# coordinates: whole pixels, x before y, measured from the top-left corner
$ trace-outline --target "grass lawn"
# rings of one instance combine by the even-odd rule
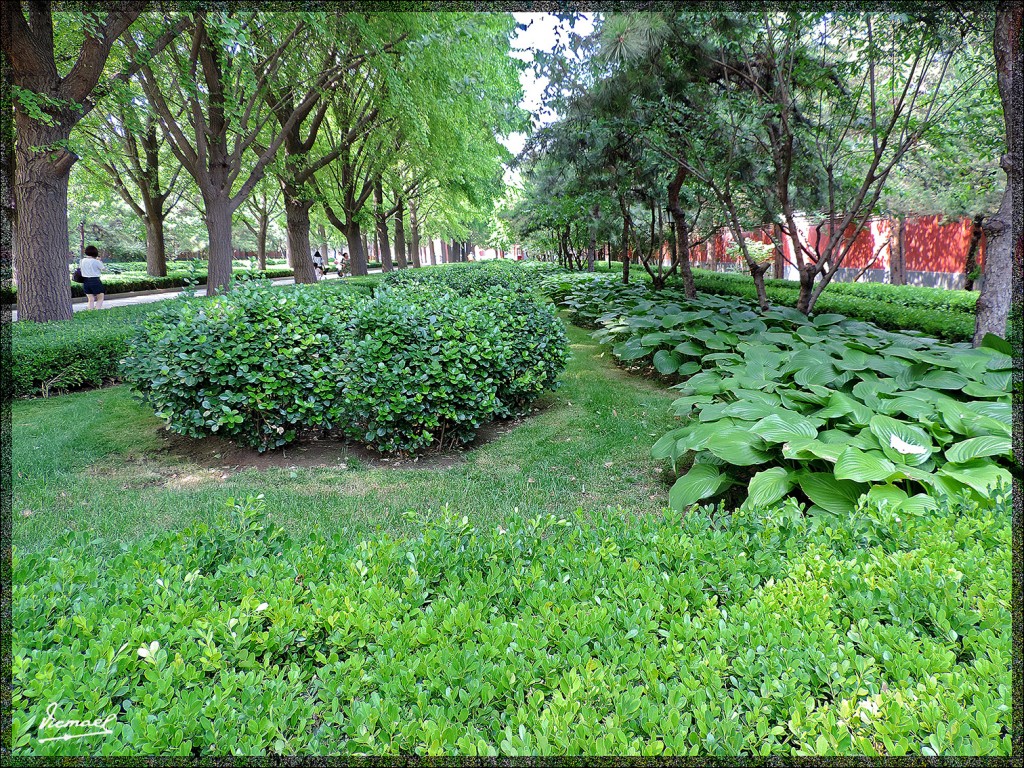
[[[519,513],[555,513],[621,507],[637,513],[658,512],[666,501],[668,484],[649,455],[649,445],[674,423],[668,407],[676,394],[617,369],[585,331],[569,327],[574,354],[557,391],[538,402],[540,412],[510,430],[498,424],[495,438],[461,456],[428,456],[406,469],[367,459],[365,453],[336,454],[328,467],[291,466],[292,449],[272,460],[281,466],[236,468],[236,457],[216,463],[217,442],[203,456],[174,449],[187,441],[169,438],[148,407],[135,403],[126,387],[113,387],[42,400],[16,401],[13,408],[13,542],[24,551],[42,550],[65,529],[89,530],[111,547],[156,531],[179,528],[214,517],[228,497],[264,493],[272,519],[298,538],[341,532],[356,542],[383,529],[402,536],[416,530],[402,515],[408,511],[472,511],[478,523],[501,522]]]

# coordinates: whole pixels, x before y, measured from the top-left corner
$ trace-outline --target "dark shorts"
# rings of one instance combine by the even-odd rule
[[[83,290],[85,294],[93,295],[102,294],[105,292],[104,287],[99,277],[85,277],[83,284]]]

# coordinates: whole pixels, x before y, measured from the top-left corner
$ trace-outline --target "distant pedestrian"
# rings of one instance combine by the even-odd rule
[[[83,289],[87,297],[89,310],[103,308],[104,294],[104,286],[100,278],[101,273],[106,269],[95,246],[90,245],[85,248],[85,254],[80,263],[80,268],[83,279]]]
[[[324,274],[324,258],[317,249],[312,258],[316,276],[318,280],[322,278]]]
[[[350,272],[351,268],[350,259],[348,252],[344,251],[337,261],[337,269],[339,278],[343,277]]]

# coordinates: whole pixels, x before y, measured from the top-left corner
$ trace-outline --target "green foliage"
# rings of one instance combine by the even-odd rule
[[[993,458],[1010,459],[1010,357],[997,349],[944,344],[917,334],[893,333],[832,313],[807,318],[788,307],[761,312],[738,300],[708,295],[687,301],[681,294],[623,287],[604,277],[577,281],[563,304],[594,318],[601,329],[595,334],[620,360],[633,365],[649,362],[662,374],[685,379],[676,386],[683,395],[673,406],[682,424],[659,439],[653,449],[654,456],[691,466],[675,485],[669,499],[677,509],[721,494],[733,485],[743,485],[757,501],[771,501],[791,493],[829,512],[849,512],[863,493],[886,499],[898,507],[934,505],[933,498],[952,493],[973,493],[980,501],[1011,476]]]
[[[1009,755],[1011,751],[1010,500],[1004,493],[983,504],[952,498],[935,510],[904,513],[870,501],[850,513],[804,517],[792,503],[727,514],[707,508],[636,517],[608,511],[567,518],[522,515],[503,528],[479,527],[467,515],[426,522],[411,540],[379,535],[355,545],[333,536],[299,544],[264,519],[262,499],[228,500],[228,513],[213,524],[153,536],[105,555],[92,537],[68,532],[50,553],[13,549],[12,747],[18,754],[245,755],[283,754],[464,755],[927,755]],[[110,736],[41,743],[39,727],[52,701],[60,719],[110,717]]]
[[[978,293],[912,286],[896,286],[868,283],[843,283],[831,282],[814,306],[817,313],[840,313],[893,331],[914,330],[951,341],[968,341],[972,339],[975,325],[974,309]],[[756,291],[749,275],[718,273],[694,270],[694,279],[698,291],[739,297],[750,300],[756,300]],[[769,299],[785,306],[795,305],[799,289],[792,281],[768,280],[765,285]]]
[[[259,281],[243,281],[230,292],[207,301],[176,302],[149,316],[123,363],[123,375],[173,431],[193,437],[219,433],[264,451],[293,441],[301,429],[330,428],[338,393],[336,382],[341,365],[342,321],[358,300],[354,294],[300,286],[287,290],[270,290]]]
[[[11,367],[13,392],[16,397],[52,394],[85,386],[99,386],[120,376],[119,361],[128,350],[128,344],[141,320],[160,307],[155,303],[106,309],[101,312],[79,312],[67,321],[40,323],[22,320],[12,324],[12,352]]]
[[[520,284],[515,291],[512,271],[433,270],[419,279],[389,280],[372,300],[320,286],[280,292],[248,285],[205,304],[179,304],[149,323],[125,362],[125,375],[174,431],[195,437],[217,432],[264,451],[288,443],[303,430],[337,430],[382,452],[418,451],[435,444],[448,445],[469,442],[485,421],[519,415],[545,390],[554,388],[568,356],[564,326]],[[460,283],[465,296],[447,287]]]

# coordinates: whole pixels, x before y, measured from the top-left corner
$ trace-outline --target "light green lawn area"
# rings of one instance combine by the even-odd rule
[[[674,424],[669,408],[674,392],[619,370],[585,331],[569,326],[573,354],[559,390],[538,401],[539,412],[489,442],[448,462],[425,456],[425,468],[397,469],[351,458],[345,466],[224,470],[200,465],[178,453],[168,452],[161,422],[122,386],[45,399],[15,402],[13,409],[13,542],[24,551],[41,549],[67,528],[92,531],[110,547],[159,530],[182,528],[194,522],[212,520],[227,498],[263,493],[273,520],[299,538],[339,532],[356,542],[384,529],[400,535],[415,534],[415,526],[402,516],[408,511],[439,513],[447,504],[453,512],[469,514],[479,524],[508,520],[519,508],[524,515],[618,508],[640,514],[657,514],[667,502],[668,479],[650,456],[650,444]]]

